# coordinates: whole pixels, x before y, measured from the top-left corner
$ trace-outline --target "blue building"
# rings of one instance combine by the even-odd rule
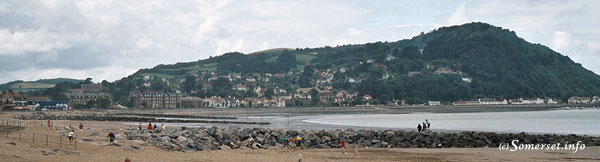
[[[67,110],[69,109],[68,104],[67,102],[55,101],[29,101],[28,100],[27,105],[32,105],[30,106],[34,109],[32,110]]]

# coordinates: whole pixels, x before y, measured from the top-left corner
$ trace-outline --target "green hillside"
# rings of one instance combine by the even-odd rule
[[[258,75],[294,72],[292,76],[281,78],[272,78],[269,83],[258,82],[258,86],[283,88],[292,91],[291,85],[297,84],[301,87],[318,87],[332,86],[334,92],[342,90],[358,91],[360,95],[369,94],[381,102],[402,99],[409,101],[437,100],[446,101],[466,100],[485,97],[502,99],[524,97],[550,97],[564,100],[571,96],[588,96],[600,94],[600,76],[586,69],[566,56],[560,54],[543,45],[530,43],[517,36],[515,32],[483,23],[469,23],[464,25],[445,27],[407,39],[394,42],[381,42],[333,47],[267,50],[251,54],[233,52],[199,61],[166,65],[159,65],[150,69],[142,69],[130,76],[111,84],[113,95],[117,98],[125,96],[129,91],[150,89],[171,91],[180,90],[184,92],[198,90],[197,96],[209,96],[213,95],[247,97],[252,95],[230,90],[231,84],[246,84],[243,79],[232,81],[222,87],[216,87],[211,90],[202,90],[201,85],[210,77],[240,72],[243,78]],[[314,73],[318,71],[333,74],[333,80],[322,85],[316,84],[317,80],[324,79],[323,73]],[[361,83],[349,83],[348,78],[361,79]],[[197,82],[182,82],[186,79],[202,78]],[[143,82],[151,82],[153,87],[142,87]],[[144,76],[152,77],[152,80],[143,80]],[[169,80],[169,85],[157,78]]]
[[[64,82],[78,83],[84,81],[82,80],[73,79],[65,78],[56,78],[54,79],[42,79],[35,81],[25,81],[19,80],[10,82],[0,85],[0,90],[10,90],[26,92],[37,90],[41,90],[51,88],[55,86],[56,84]]]

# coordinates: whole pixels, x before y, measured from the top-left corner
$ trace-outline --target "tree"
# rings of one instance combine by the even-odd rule
[[[269,99],[273,99],[272,98],[274,94],[274,89],[272,88],[267,88],[267,89],[264,93],[265,97]]]
[[[311,96],[311,103],[314,105],[318,104],[319,100],[319,95],[318,95],[319,93],[317,89],[313,88],[313,90],[312,88],[310,92],[309,92]]]
[[[188,93],[192,91],[196,85],[197,84],[196,79],[197,78],[191,75],[188,75],[186,78],[183,86],[184,92]]]
[[[148,104],[147,101],[142,101],[141,105],[145,108],[148,108]]]
[[[98,108],[108,108],[108,105],[109,107],[111,101],[109,100],[111,99],[104,97],[100,97],[102,98],[98,98]]]
[[[222,77],[217,78],[216,80],[212,81],[213,88],[214,87],[223,88],[225,89],[229,89],[229,91],[232,87],[231,81],[229,79]]]
[[[67,102],[69,100],[67,96],[65,94],[61,93],[53,95],[50,96],[50,98],[54,101],[58,101]]]
[[[282,51],[280,55],[278,56],[277,61],[277,62],[285,65],[291,68],[295,68],[297,62],[295,54],[294,54],[286,49],[287,50]]]
[[[86,80],[81,84],[92,84],[93,82],[92,83],[92,78],[86,78]]]
[[[303,88],[313,87],[312,86],[310,79],[311,78],[304,77],[300,77],[299,80],[299,86]]]
[[[86,108],[92,108],[96,107],[96,103],[98,103],[94,100],[89,100],[86,104]]]

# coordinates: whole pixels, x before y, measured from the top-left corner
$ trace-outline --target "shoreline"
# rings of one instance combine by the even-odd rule
[[[557,108],[553,107],[528,107],[510,108],[490,110],[488,107],[458,107],[444,108],[432,107],[424,109],[405,109],[401,110],[393,109],[355,108],[348,112],[346,108],[333,107],[335,108],[315,108],[275,109],[268,112],[264,112],[260,109],[218,109],[211,111],[206,111],[203,109],[167,109],[149,110],[136,113],[137,114],[150,114],[157,115],[157,110],[162,114],[175,116],[184,114],[186,116],[209,116],[219,118],[229,118],[234,119],[226,122],[216,123],[190,123],[187,121],[183,123],[179,122],[169,122],[166,120],[155,120],[153,123],[159,124],[164,123],[172,127],[181,127],[183,126],[192,128],[216,126],[220,128],[253,128],[257,127],[278,129],[295,130],[319,130],[324,129],[333,130],[337,129],[374,130],[402,130],[406,131],[417,130],[411,126],[399,127],[398,126],[390,127],[384,125],[380,126],[364,126],[349,124],[331,124],[327,122],[320,121],[310,121],[323,114],[324,118],[331,116],[347,116],[352,114],[363,115],[392,115],[396,114],[400,115],[414,113],[427,113],[425,116],[440,114],[465,113],[478,113],[483,112],[487,114],[494,114],[494,112],[531,112],[544,111],[567,110],[576,111],[580,109],[572,109],[561,107]],[[565,132],[539,131],[518,130],[509,130],[479,129],[476,127],[469,129],[455,129],[436,125],[433,131],[449,133],[464,131],[475,131],[505,133],[516,133],[525,132],[533,134],[557,134],[564,135],[573,133]],[[92,114],[96,115],[126,113],[130,111],[103,110],[105,111],[61,111],[47,112],[45,113],[56,115],[87,115]],[[128,126],[137,126],[139,122],[147,123],[144,121],[118,121],[120,124]],[[0,117],[18,116],[18,114],[30,114],[32,113],[8,112]],[[575,133],[579,135],[599,135],[597,134]],[[96,120],[72,120],[79,121],[93,122]],[[253,123],[271,123],[259,126]],[[585,108],[588,109],[598,109],[596,108]]]

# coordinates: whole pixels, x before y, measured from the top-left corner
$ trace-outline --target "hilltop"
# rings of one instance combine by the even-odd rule
[[[17,91],[28,92],[36,90],[42,90],[54,87],[56,84],[64,82],[76,83],[83,82],[83,80],[74,79],[66,78],[55,78],[53,79],[42,79],[34,81],[27,81],[19,80],[6,83],[0,85],[0,90],[13,90]]]
[[[455,101],[482,98],[502,99],[519,98],[556,98],[564,101],[570,96],[590,96],[600,94],[600,76],[586,69],[566,56],[560,54],[543,45],[530,43],[517,36],[515,32],[488,24],[475,22],[456,26],[444,27],[406,39],[393,42],[380,42],[332,47],[287,49],[283,48],[268,50],[247,54],[232,52],[198,61],[157,66],[149,69],[142,69],[133,74],[113,83],[105,83],[116,102],[127,102],[128,92],[149,90],[174,92],[178,90],[191,95],[201,97],[219,96],[224,97],[267,97],[295,93],[298,88],[313,88],[319,91],[309,93],[318,96],[322,100],[312,101],[312,104],[332,104],[334,96],[339,92],[355,92],[359,99],[366,97],[374,104],[403,100],[410,104],[425,102],[429,100],[446,101]],[[364,101],[346,100],[344,104],[364,104]]]

